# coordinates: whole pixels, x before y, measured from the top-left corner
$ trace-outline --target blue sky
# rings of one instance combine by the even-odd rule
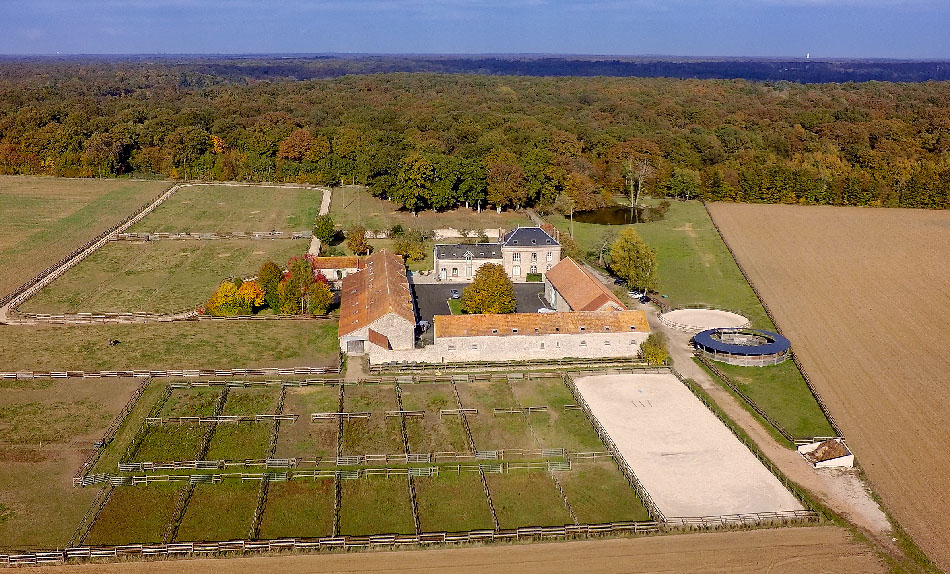
[[[707,56],[818,57],[950,58],[950,0],[354,0],[0,0],[0,54],[105,53],[532,53]]]

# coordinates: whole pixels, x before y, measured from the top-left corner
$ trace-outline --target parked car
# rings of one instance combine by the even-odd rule
[[[555,313],[556,311],[555,309],[545,308],[547,307],[542,307],[537,310],[538,313],[546,314],[551,313]]]
[[[461,295],[458,289],[451,289],[450,292],[450,298],[453,299],[460,299]]]

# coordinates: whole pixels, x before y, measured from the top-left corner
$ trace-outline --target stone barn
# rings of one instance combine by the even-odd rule
[[[625,305],[599,280],[590,272],[571,258],[567,257],[555,265],[545,276],[545,298],[555,310],[560,312],[581,311],[621,311],[626,310]]]
[[[362,354],[368,350],[367,346],[375,346],[383,350],[408,350],[414,348],[416,317],[405,265],[402,258],[386,250],[381,250],[364,259],[362,269],[343,278],[342,282],[339,326],[338,333],[341,351],[352,354]]]

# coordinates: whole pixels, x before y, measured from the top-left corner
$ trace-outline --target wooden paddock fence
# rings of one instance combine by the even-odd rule
[[[679,310],[710,310],[723,311],[735,314],[741,317],[745,317],[742,312],[710,305],[698,304],[689,305],[674,307],[667,306],[657,317],[660,322],[668,327],[681,331],[691,333],[698,333],[704,330],[693,325],[673,321],[666,317],[666,313]],[[737,328],[751,328],[751,322],[747,319]]]
[[[512,460],[562,458],[570,460],[593,460],[613,457],[607,452],[570,452],[563,448],[547,448],[543,449],[502,449],[491,451],[480,451],[476,453],[449,451],[439,451],[423,453],[395,454],[367,454],[325,458],[280,458],[229,460],[200,460],[125,462],[118,463],[118,471],[124,473],[131,472],[196,469],[205,470],[240,468],[291,469],[325,466],[348,466],[368,464],[409,464],[488,460]]]
[[[224,415],[209,417],[192,417],[188,416],[174,417],[147,417],[144,424],[161,426],[168,425],[198,424],[241,423],[270,422],[279,420],[282,421],[296,422],[299,417],[297,414],[257,414],[253,415]]]
[[[21,313],[17,311],[8,317],[8,323],[13,324],[31,324],[36,323],[62,325],[69,324],[132,324],[210,321],[297,321],[324,320],[332,318],[327,314],[308,314],[298,315],[276,314],[221,316],[213,316],[202,314],[193,309],[170,313],[132,312],[81,312],[57,314],[31,313]]]
[[[10,567],[61,564],[65,562],[130,558],[175,558],[243,554],[257,554],[281,552],[306,552],[347,549],[388,548],[417,546],[582,538],[619,534],[648,534],[662,531],[663,525],[651,521],[635,522],[620,522],[556,526],[529,526],[515,529],[479,530],[460,532],[432,532],[410,535],[385,534],[370,536],[340,536],[316,538],[290,538],[267,540],[235,540],[215,542],[193,542],[162,544],[135,544],[120,546],[81,546],[52,551],[44,551],[14,554],[0,554],[0,566]]]
[[[178,233],[160,232],[131,232],[119,233],[109,238],[109,241],[149,241],[172,240],[200,240],[259,239],[309,239],[313,236],[311,231],[293,231],[289,232],[277,231],[235,231],[231,232],[203,232],[199,233],[189,232]]]
[[[163,378],[171,377],[192,378],[221,377],[272,376],[312,375],[325,374],[339,374],[341,369],[340,365],[320,367],[293,367],[283,368],[275,367],[252,369],[194,369],[172,370],[130,370],[96,371],[71,370],[57,371],[12,371],[0,372],[0,379],[42,379],[51,378],[55,379],[80,378],[144,378],[148,377]]]

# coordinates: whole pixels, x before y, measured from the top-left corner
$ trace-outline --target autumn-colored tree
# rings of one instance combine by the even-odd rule
[[[356,255],[365,255],[369,253],[371,248],[370,244],[366,239],[366,229],[359,225],[349,228],[346,236],[347,248]]]
[[[280,142],[278,149],[278,157],[295,161],[300,161],[306,157],[310,151],[314,141],[313,136],[309,130],[300,128],[292,131],[285,139]]]
[[[266,305],[275,311],[279,309],[279,300],[277,288],[283,276],[282,270],[272,261],[268,261],[262,265],[258,273],[258,277],[257,282],[264,291],[264,298]]]
[[[648,337],[641,345],[641,353],[644,360],[650,365],[658,366],[666,364],[669,354],[666,343],[667,342],[665,334],[658,332],[653,332]]]
[[[263,306],[265,302],[265,292],[256,281],[246,281],[236,290],[235,297],[236,304],[240,311],[240,314],[251,314]]]
[[[218,288],[205,305],[205,311],[212,316],[231,316],[239,314],[240,310],[240,306],[237,300],[237,294],[238,290],[233,281],[228,280],[221,283]]]
[[[324,244],[330,243],[334,238],[336,233],[334,220],[331,215],[327,214],[316,216],[313,232],[316,237]]]
[[[501,264],[485,264],[479,267],[470,286],[464,289],[461,300],[463,311],[467,313],[482,314],[489,314],[512,313],[516,310],[516,301],[513,284]]]
[[[642,291],[653,290],[657,287],[657,267],[656,252],[643,241],[633,227],[626,227],[620,234],[611,246],[609,268],[617,276],[627,281],[630,286]]]
[[[277,291],[279,300],[278,309],[279,314],[294,315],[301,313],[301,300],[290,284],[289,279],[284,279],[278,285]]]
[[[308,313],[320,315],[325,314],[333,303],[334,297],[333,293],[327,282],[325,276],[321,282],[318,277],[316,282],[312,287],[308,296]]]

